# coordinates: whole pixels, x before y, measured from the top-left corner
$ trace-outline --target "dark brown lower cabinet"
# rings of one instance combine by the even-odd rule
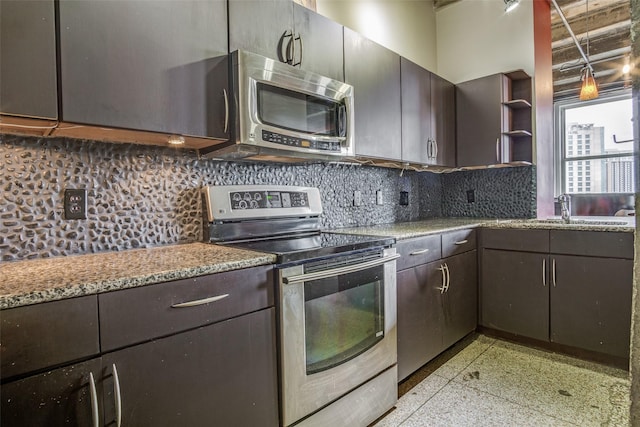
[[[278,426],[277,384],[275,350],[275,308],[269,308],[204,327],[134,346],[79,363],[4,384],[1,389],[2,401],[1,426],[59,426],[116,426],[118,417],[123,425],[162,427],[213,425],[230,426]],[[91,395],[90,375],[93,375],[96,394],[95,401]],[[94,407],[99,421],[94,421]],[[118,401],[121,409],[118,416]]]
[[[633,261],[629,259],[622,259],[561,255],[551,255],[551,292],[550,303],[551,341],[557,343],[625,358],[629,357],[632,289],[633,277]]]
[[[482,253],[481,294],[480,302],[481,308],[480,324],[484,327],[526,337],[623,358],[629,357],[633,271],[633,259],[526,252],[484,248]]]
[[[0,391],[2,402],[0,418],[0,425],[17,427],[62,426],[95,427],[92,411],[94,407],[99,411],[97,417],[101,420],[102,412],[97,403],[101,398],[99,387],[100,358],[95,358],[88,361],[53,370],[23,379],[3,384]],[[92,402],[90,380],[91,372],[93,374],[96,393],[96,400]]]
[[[477,266],[477,251],[473,250],[462,254],[446,258],[443,261],[447,267],[448,281],[448,289],[441,295],[444,327],[443,326],[442,349],[446,349],[477,328],[478,287]]]
[[[475,329],[477,325],[477,251],[472,251],[399,271],[397,275],[398,331],[398,379],[403,380],[437,355]]]
[[[548,255],[539,253],[508,251],[489,249],[483,249],[482,257],[481,324],[486,327],[536,339],[549,340],[549,312]]]
[[[166,338],[135,346],[103,356],[103,374],[105,425],[115,422],[117,415],[116,402],[121,402],[121,419],[123,425],[140,426],[192,426],[209,425],[232,426],[278,426],[278,413],[274,330],[275,322],[275,309],[271,308]],[[120,393],[115,385],[114,366],[117,372]]]

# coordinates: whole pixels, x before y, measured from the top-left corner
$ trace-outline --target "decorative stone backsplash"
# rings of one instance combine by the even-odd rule
[[[0,256],[3,261],[118,250],[199,241],[204,238],[200,188],[205,185],[242,184],[269,184],[315,186],[320,188],[324,211],[321,220],[324,228],[361,226],[448,216],[525,217],[535,215],[535,187],[531,181],[535,174],[531,167],[441,174],[406,171],[402,174],[396,169],[340,164],[319,164],[297,165],[222,162],[201,158],[193,151],[142,145],[106,143],[62,138],[54,139],[0,135],[0,181],[2,200],[0,207]],[[63,212],[63,197],[65,188],[83,188],[87,189],[87,220],[65,220]],[[409,191],[410,205],[399,205],[399,191]],[[363,205],[353,207],[353,193],[356,189],[362,192]],[[466,202],[466,189],[476,190],[476,203]],[[375,205],[377,190],[383,193],[383,205]]]
[[[534,166],[495,168],[449,173],[443,174],[442,214],[446,217],[524,218],[531,218],[536,217],[536,171]],[[470,204],[467,199],[468,190],[473,190],[475,201]]]

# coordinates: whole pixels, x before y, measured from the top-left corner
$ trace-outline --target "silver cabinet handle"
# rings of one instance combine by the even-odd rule
[[[114,363],[112,366],[113,371],[114,383],[115,404],[116,414],[116,427],[120,427],[122,418],[122,405],[120,384],[116,366]]]
[[[293,62],[292,51],[292,45],[294,34],[292,29],[291,29],[284,32],[281,38],[282,42],[281,48],[281,52],[280,52],[283,62],[290,64]],[[289,42],[285,44],[285,39],[290,38]]]
[[[93,426],[95,427],[99,427],[99,420],[98,403],[96,387],[94,377],[90,371],[89,376],[89,384],[91,403],[91,407]]]
[[[445,262],[444,266],[446,270],[447,275],[446,288],[446,292],[448,292],[450,284],[450,271],[447,264]]]
[[[468,240],[465,239],[465,240],[458,241],[453,244],[457,245],[462,245],[468,243]]]
[[[442,274],[442,286],[435,289],[440,290],[441,295],[442,294],[447,290],[447,276],[446,272],[447,268],[445,267],[446,265],[441,264],[438,270],[440,270]]]
[[[424,248],[426,249],[422,249],[410,252],[409,256],[414,256],[423,254],[428,252],[431,250],[428,248]]]
[[[556,287],[557,282],[556,281],[556,261],[554,258],[552,261],[552,282],[554,287]]]
[[[223,94],[225,110],[224,123],[224,128],[223,133],[227,133],[228,132],[229,114],[229,106],[228,95],[226,89],[223,89]]]
[[[385,257],[353,265],[347,266],[311,273],[282,278],[282,282],[285,284],[294,284],[296,283],[322,279],[339,275],[363,270],[389,262],[401,257],[401,254],[394,254]]]
[[[434,149],[433,159],[437,159],[438,153],[438,144],[436,140],[434,139],[432,140]]]
[[[299,41],[300,51],[299,56],[299,60],[297,63],[293,63],[290,65],[297,66],[301,66],[303,59],[303,40],[300,33],[298,33],[294,40],[298,40]],[[294,50],[292,57],[292,62],[294,58],[295,60],[295,47]]]
[[[202,305],[221,300],[229,296],[228,294],[219,295],[202,299],[184,302],[182,303],[177,303],[170,306],[173,308],[181,308],[197,306]]]
[[[543,258],[542,261],[542,279],[543,287],[546,287],[546,258]]]
[[[499,136],[496,140],[496,159],[497,163],[501,163],[500,148],[500,139]]]
[[[427,140],[427,158],[431,159],[430,158],[432,157],[432,141],[429,137]]]

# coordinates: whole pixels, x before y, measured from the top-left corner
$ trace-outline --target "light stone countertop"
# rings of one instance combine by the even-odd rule
[[[329,230],[333,232],[358,234],[376,236],[387,236],[394,237],[399,240],[464,229],[481,227],[492,228],[523,229],[545,229],[613,232],[635,232],[635,217],[574,217],[571,223],[567,224],[560,221],[558,217],[548,219],[497,219],[475,218],[438,218],[419,221],[383,224],[364,227],[341,228]]]
[[[0,263],[0,309],[4,309],[128,288],[275,263],[277,257],[273,255],[204,243],[186,244],[113,252],[9,262]],[[570,224],[552,223],[531,219],[438,218],[411,222],[383,224],[373,226],[342,228],[327,230],[333,232],[377,236],[389,236],[401,240],[433,234],[478,227],[522,229],[552,229],[631,232],[635,232],[635,218],[623,217],[589,217],[587,220],[626,223],[613,225],[576,223]],[[585,217],[574,217],[578,222]]]
[[[274,263],[275,255],[261,253],[204,243],[190,243],[177,245],[113,252],[0,263],[0,309],[4,309],[139,286]]]

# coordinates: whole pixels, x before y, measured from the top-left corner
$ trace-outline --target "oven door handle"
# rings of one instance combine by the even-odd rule
[[[374,260],[348,266],[325,270],[307,274],[303,274],[289,277],[283,277],[282,280],[284,284],[292,284],[309,281],[322,279],[339,275],[360,271],[386,263],[397,259],[401,257],[399,253]]]

